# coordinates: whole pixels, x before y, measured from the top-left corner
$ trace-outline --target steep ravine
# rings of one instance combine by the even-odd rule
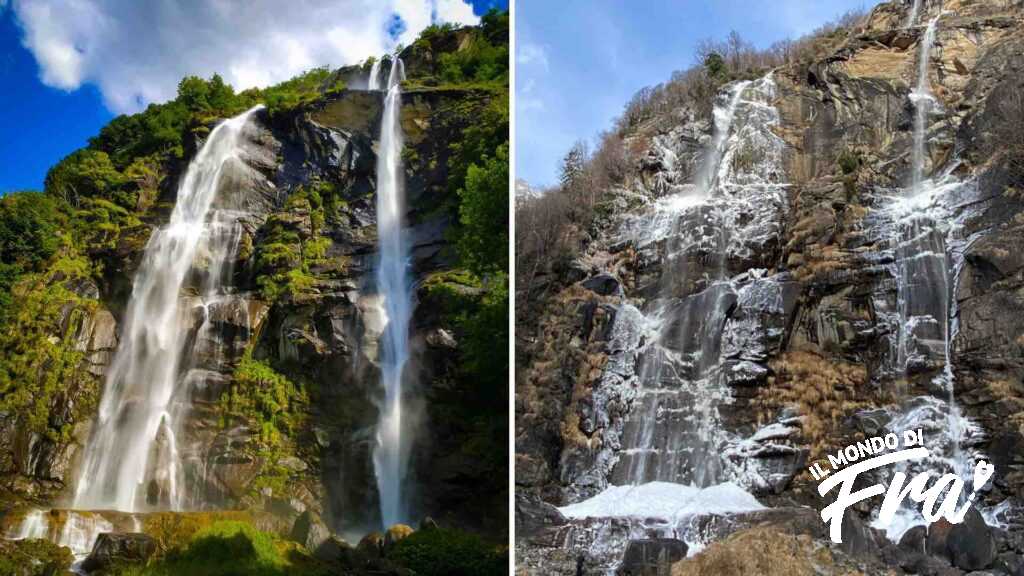
[[[517,367],[517,561],[526,573],[572,572],[654,574],[690,554],[675,570],[684,575],[754,560],[790,562],[824,573],[904,571],[954,574],[985,568],[1015,574],[1024,551],[1022,455],[1024,406],[1019,290],[1024,270],[1016,260],[1024,209],[1003,158],[990,152],[994,123],[1004,122],[1002,101],[1020,85],[1024,4],[949,0],[882,3],[825,59],[783,66],[756,80],[723,85],[710,118],[687,108],[633,128],[622,137],[632,163],[624,185],[607,191],[577,260],[537,280],[556,286],[533,326],[519,326],[525,351]],[[889,536],[870,527],[878,502],[856,507],[844,521],[844,545],[831,545],[817,512],[825,505],[804,465],[859,439],[901,427],[923,427],[934,451],[928,466],[969,476],[974,460],[985,457],[995,465],[995,477],[968,523],[971,560],[938,544],[919,550],[897,540],[915,520],[911,511]],[[718,140],[727,146],[722,164],[708,160]],[[705,488],[698,496],[653,481]],[[935,102],[922,112],[922,84]],[[934,44],[925,43],[929,22],[934,22]],[[744,492],[766,507],[757,511]],[[768,532],[746,530],[761,523]]]

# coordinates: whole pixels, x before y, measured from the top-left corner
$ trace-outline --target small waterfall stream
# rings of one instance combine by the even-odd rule
[[[369,74],[367,82],[367,89],[372,91],[381,90],[380,81],[381,59],[378,58],[373,61]]]
[[[919,13],[921,8],[922,0],[913,0],[912,7],[909,16],[905,25],[905,28],[909,28],[914,26],[917,22]]]
[[[379,249],[379,261],[377,273],[378,292],[383,296],[383,312],[386,324],[380,343],[381,351],[379,358],[383,393],[377,430],[377,444],[373,457],[379,492],[382,524],[386,527],[408,521],[407,497],[404,484],[409,456],[409,440],[403,424],[403,377],[409,354],[409,328],[413,306],[410,280],[408,276],[409,248],[404,229],[405,202],[404,197],[404,173],[402,162],[403,135],[401,124],[401,83],[404,79],[404,64],[396,57],[392,61],[384,104],[377,168],[377,222]],[[375,82],[371,71],[370,86]]]

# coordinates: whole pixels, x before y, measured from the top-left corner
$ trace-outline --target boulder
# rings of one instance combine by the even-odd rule
[[[922,525],[913,527],[906,531],[900,539],[899,544],[900,548],[909,552],[918,553],[922,554],[926,553],[926,546],[928,530],[926,526]]]
[[[384,540],[384,535],[379,532],[371,532],[363,537],[357,545],[356,550],[359,553],[369,558],[378,558],[382,556]]]
[[[102,570],[123,564],[144,563],[157,551],[157,541],[150,536],[142,533],[101,533],[98,537],[89,556],[82,563],[82,569],[88,572]]]
[[[582,283],[583,287],[597,294],[606,296],[621,293],[621,286],[619,280],[609,273],[604,272],[589,278]]]
[[[989,567],[996,559],[997,547],[993,533],[975,507],[971,507],[962,522],[952,526],[945,544],[953,564],[964,570],[979,570]]]
[[[410,526],[402,524],[395,524],[387,529],[384,536],[383,545],[385,553],[400,541],[412,534],[415,531]]]
[[[314,512],[307,510],[298,516],[293,525],[290,535],[291,539],[303,545],[310,551],[316,551],[327,540],[331,537],[330,530],[318,515]]]
[[[662,576],[668,574],[673,564],[685,558],[688,550],[687,544],[681,540],[666,538],[631,540],[628,545],[624,554],[623,559],[617,571],[617,576]]]
[[[879,549],[873,529],[866,523],[852,509],[847,509],[843,518],[841,535],[842,539],[840,549],[850,555],[855,557],[859,555],[873,553]]]
[[[316,558],[325,562],[350,566],[354,564],[354,555],[355,549],[346,541],[336,536],[332,535],[325,540],[315,549],[314,554]]]
[[[926,541],[926,552],[930,555],[951,559],[947,546],[948,539],[953,525],[944,518],[941,518],[928,526],[928,531]]]
[[[421,521],[419,529],[423,531],[433,530],[438,528],[438,525],[432,517],[428,516]]]

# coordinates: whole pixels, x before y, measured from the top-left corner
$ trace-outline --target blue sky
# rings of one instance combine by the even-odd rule
[[[397,41],[408,44],[431,19],[470,21],[494,6],[506,9],[509,0],[464,0],[473,7],[463,6],[463,0],[288,0],[288,10],[281,12],[279,0],[248,0],[231,4],[218,0],[180,0],[171,3],[130,0],[0,0],[0,141],[0,194],[13,190],[41,189],[47,169],[67,154],[80,147],[116,114],[139,111],[149,103],[170,99],[180,78],[191,73],[207,77],[218,72],[238,88],[275,83],[319,65],[341,66],[391,49]],[[397,38],[392,35],[395,13],[404,21]]]
[[[516,175],[536,187],[553,184],[557,179],[557,164],[576,139],[592,141],[599,132],[608,128],[637,89],[666,81],[673,71],[692,66],[695,44],[705,38],[723,39],[732,29],[761,49],[781,39],[799,37],[853,8],[875,6],[874,0],[634,0],[566,0],[562,1],[518,0],[516,4]]]

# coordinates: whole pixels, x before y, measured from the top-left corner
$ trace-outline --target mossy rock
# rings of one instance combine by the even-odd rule
[[[51,576],[69,572],[74,558],[69,548],[57,545],[45,540],[6,540],[0,539],[0,576]]]
[[[383,96],[379,93],[364,91],[343,91],[335,98],[327,100],[317,109],[311,112],[310,118],[321,125],[343,131],[376,134],[383,107]]]
[[[395,524],[387,529],[385,533],[383,545],[385,554],[399,542],[414,533],[414,529],[407,525],[403,524]]]

